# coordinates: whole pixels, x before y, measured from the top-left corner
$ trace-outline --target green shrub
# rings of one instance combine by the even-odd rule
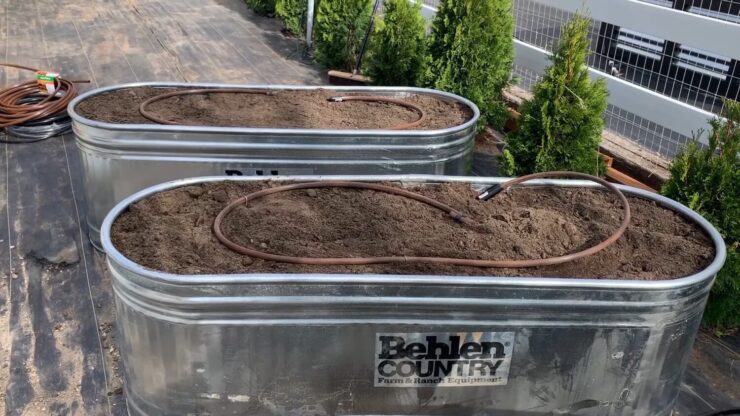
[[[589,44],[588,32],[591,22],[588,17],[577,15],[565,25],[559,44],[551,58],[552,64],[547,70],[542,80],[535,86],[533,99],[523,104],[521,111],[520,127],[507,139],[507,146],[501,159],[502,172],[508,175],[520,175],[537,172],[564,170],[603,175],[606,167],[598,152],[603,126],[603,114],[607,105],[608,91],[603,80],[592,82],[589,78],[586,61]]]
[[[298,36],[303,36],[306,30],[307,10],[308,4],[307,0],[276,0],[275,9],[276,16],[282,20],[287,30]]]
[[[245,0],[247,5],[258,14],[263,16],[275,14],[276,0]]]
[[[718,275],[712,290],[704,317],[705,324],[718,327],[730,327],[740,325],[740,165],[738,152],[740,152],[740,103],[732,101],[725,101],[725,119],[715,119],[710,122],[711,126],[707,147],[701,147],[694,142],[690,143],[674,161],[670,169],[671,177],[662,190],[663,194],[686,205],[702,215],[718,229],[724,239],[727,249],[727,261]]]
[[[371,17],[373,4],[372,0],[329,0],[320,2],[317,12],[315,28],[315,48],[314,56],[319,63],[329,68],[344,70],[351,70],[355,64],[364,34]]]
[[[404,86],[415,85],[422,71],[425,58],[425,21],[421,13],[422,1],[418,0],[413,4],[407,0],[387,0],[384,4],[384,15],[376,19],[364,71],[377,85],[393,85]]]
[[[425,77],[425,84],[431,87],[459,94],[475,102],[481,110],[481,121],[497,128],[502,126],[506,119],[507,113],[502,92],[509,82],[514,53],[512,4],[511,0],[443,0],[433,21],[428,45],[429,57],[429,67]]]

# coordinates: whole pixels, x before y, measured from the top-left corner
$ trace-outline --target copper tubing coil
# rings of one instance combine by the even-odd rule
[[[151,121],[161,124],[174,125],[181,125],[184,123],[164,119],[153,114],[146,109],[152,103],[176,96],[189,95],[201,95],[206,94],[229,93],[256,94],[271,95],[270,91],[249,90],[240,88],[204,88],[202,89],[182,90],[161,94],[153,97],[141,103],[139,110],[140,114]]]
[[[419,107],[411,103],[401,100],[392,98],[377,96],[361,96],[357,95],[355,96],[350,96],[332,97],[328,100],[335,102],[353,101],[376,102],[393,104],[407,108],[417,113],[418,117],[417,120],[410,122],[403,123],[387,128],[387,130],[404,130],[413,128],[419,126],[426,118],[426,113]]]
[[[211,88],[209,89],[199,89],[176,91],[162,94],[151,98],[141,103],[139,110],[140,114],[151,121],[161,124],[173,125],[182,124],[182,123],[165,119],[151,113],[147,108],[153,103],[165,99],[177,96],[188,95],[223,93],[235,93],[271,95],[271,91],[265,91],[249,90],[237,88]],[[418,119],[412,122],[404,123],[388,128],[390,130],[398,130],[409,129],[417,126],[423,122],[426,116],[422,109],[410,103],[400,100],[385,97],[365,96],[344,96],[340,97],[332,97],[328,100],[335,102],[354,101],[381,102],[399,105],[415,111],[418,115]]]
[[[39,89],[36,80],[23,83],[0,90],[0,128],[14,126],[50,116],[66,111],[67,105],[78,95],[74,83],[87,81],[71,81],[57,77],[55,86],[59,94],[49,95],[39,101],[31,103],[19,103],[28,98],[39,94]],[[0,66],[11,67],[36,72],[37,69],[20,65],[5,63],[0,63]]]
[[[528,175],[513,179],[493,187],[495,194],[532,179],[558,177],[567,177],[591,180],[601,185],[617,196],[622,206],[624,214],[621,224],[608,238],[593,246],[578,252],[549,258],[520,260],[488,260],[435,257],[401,256],[325,258],[303,257],[274,254],[243,246],[232,241],[224,235],[221,228],[224,218],[238,206],[248,206],[250,202],[269,195],[293,190],[325,188],[345,188],[373,190],[416,200],[445,212],[455,221],[469,225],[476,225],[473,221],[465,216],[462,212],[431,198],[399,188],[371,183],[340,181],[313,182],[293,184],[264,189],[239,198],[229,203],[217,216],[213,225],[214,233],[219,241],[231,250],[244,255],[269,261],[297,264],[324,265],[359,265],[418,262],[478,267],[499,268],[526,268],[561,264],[592,255],[608,247],[621,237],[630,223],[631,214],[628,200],[616,186],[602,179],[583,173],[555,171]]]

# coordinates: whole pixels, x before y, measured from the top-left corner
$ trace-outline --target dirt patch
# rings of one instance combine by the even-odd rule
[[[577,251],[604,239],[620,224],[621,211],[613,196],[601,190],[566,188],[519,188],[499,195],[491,201],[481,202],[475,199],[476,193],[466,184],[410,188],[457,208],[485,227],[475,229],[459,224],[442,212],[423,204],[397,196],[365,190],[332,189],[302,190],[277,194],[256,201],[248,208],[237,207],[225,220],[223,229],[227,236],[238,243],[273,253],[315,257],[381,256],[385,255],[436,256],[487,259],[528,259],[555,256]],[[674,212],[638,198],[630,198],[633,215],[631,226],[616,244],[596,255],[563,265],[528,269],[477,268],[418,263],[359,266],[302,266],[253,259],[233,252],[219,243],[211,229],[215,215],[231,200],[270,185],[265,182],[249,183],[222,182],[184,187],[163,192],[133,204],[113,225],[112,242],[125,256],[148,268],[181,274],[276,272],[300,272],[465,275],[552,276],[582,278],[667,279],[689,275],[704,268],[713,258],[714,250],[710,240],[699,228]]]
[[[340,95],[352,95],[328,90],[308,91],[278,91],[271,95],[227,93],[179,96],[152,103],[148,108],[150,112],[164,119],[189,125],[236,127],[255,127],[331,129],[385,129],[418,119],[417,113],[405,107],[394,104],[358,101],[332,102],[328,98]],[[79,114],[89,119],[121,124],[131,123],[144,124],[154,124],[139,113],[139,106],[143,101],[174,89],[141,87],[119,90],[94,96],[80,103],[75,109]],[[425,130],[446,128],[462,124],[471,118],[472,114],[468,108],[458,103],[444,101],[428,95],[413,95],[402,99],[423,109],[427,119],[416,129]]]

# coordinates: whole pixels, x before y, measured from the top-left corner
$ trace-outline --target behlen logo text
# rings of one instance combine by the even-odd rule
[[[508,348],[500,341],[467,341],[459,335],[452,335],[443,338],[435,335],[424,336],[424,342],[408,342],[403,336],[378,334],[379,345],[376,363],[377,378],[376,385],[392,383],[407,384],[442,384],[446,382],[460,385],[499,384],[500,378],[495,378],[500,366],[506,361]]]

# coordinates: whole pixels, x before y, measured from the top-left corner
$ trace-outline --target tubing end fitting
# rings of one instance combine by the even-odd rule
[[[344,101],[344,97],[338,96],[328,97],[328,101],[333,102],[342,102]]]
[[[482,201],[486,201],[492,198],[504,190],[504,188],[500,185],[502,184],[496,184],[488,188],[482,193],[477,196],[477,199]]]

